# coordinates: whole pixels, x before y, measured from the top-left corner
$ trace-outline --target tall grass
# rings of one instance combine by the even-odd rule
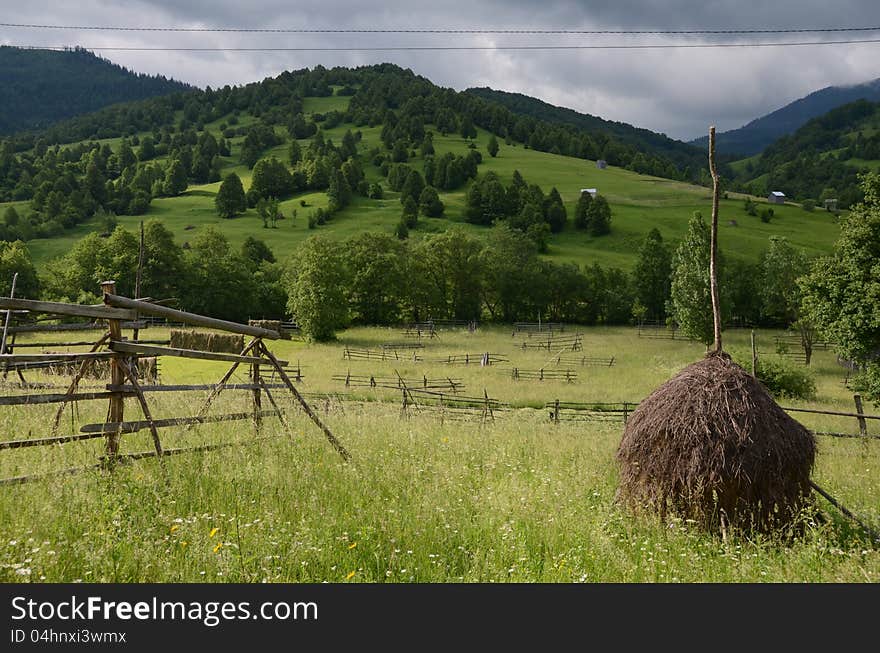
[[[809,515],[807,533],[793,539],[732,537],[725,542],[678,521],[664,524],[631,516],[614,503],[618,472],[613,458],[623,425],[604,423],[550,423],[541,405],[554,399],[636,401],[686,363],[700,356],[702,348],[692,343],[639,340],[627,329],[585,329],[585,354],[615,355],[618,362],[610,369],[582,368],[577,383],[513,381],[503,367],[398,365],[401,375],[453,375],[465,380],[468,395],[486,392],[517,407],[491,423],[441,421],[430,415],[402,417],[397,391],[361,391],[367,402],[317,403],[322,417],[354,456],[346,465],[289,396],[275,393],[289,415],[293,435],[286,434],[276,419],[266,419],[262,434],[280,437],[249,445],[167,458],[164,468],[152,460],[19,486],[0,487],[0,581],[198,582],[202,581],[373,582],[877,582],[880,578],[880,550],[819,500],[824,516]],[[880,442],[821,439],[815,478],[855,512],[876,524],[880,502]],[[369,347],[401,337],[385,329],[352,329],[335,345],[272,344],[280,355],[303,364],[306,391],[345,390],[329,378],[351,364],[342,360],[342,343]],[[0,453],[0,477],[94,462],[102,452],[101,441]],[[445,333],[425,348],[426,355],[482,350],[505,353],[522,368],[539,366],[546,353],[522,352],[508,329]],[[246,421],[163,431],[163,445],[170,447],[249,439],[254,426]],[[52,407],[3,408],[0,413],[3,438],[48,434]],[[828,352],[820,352],[816,367],[820,399],[812,404],[849,409],[850,398]],[[163,361],[162,374],[166,383],[219,378],[224,366],[176,359]],[[195,414],[204,396],[157,393],[149,396],[156,417]],[[86,422],[104,420],[105,404],[81,405],[79,415],[64,418],[64,433]],[[218,399],[217,412],[248,410],[248,393],[228,393]],[[123,451],[149,450],[148,433],[123,435]],[[393,363],[357,363],[360,370],[390,376]],[[127,403],[128,418],[140,419],[135,403]]]

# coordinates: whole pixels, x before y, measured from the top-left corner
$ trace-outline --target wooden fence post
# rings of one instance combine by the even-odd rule
[[[260,387],[255,387],[252,391],[253,418],[255,430],[258,435],[261,431],[262,427],[262,408],[261,391]],[[260,364],[254,363],[251,370],[252,382],[255,386],[260,386],[261,379],[260,372]]]
[[[752,369],[751,367],[752,376],[758,378],[756,377],[757,365],[757,358],[756,337],[755,332],[753,329],[751,332],[751,340],[752,362]]]
[[[117,425],[112,432],[107,432],[106,452],[111,461],[117,456],[118,452],[121,429],[120,425],[124,420],[124,396],[120,394],[109,399],[109,421]],[[114,353],[110,361],[111,384],[116,387],[123,385],[125,377],[122,358],[123,354]],[[108,319],[108,328],[111,341],[120,341],[122,337],[121,321],[117,319]],[[116,288],[116,281],[109,280],[101,283],[101,288],[104,294],[115,294]]]
[[[555,423],[558,424],[560,420],[560,402],[556,398],[554,406],[553,418]]]
[[[867,429],[867,424],[865,418],[861,416],[864,414],[862,403],[862,399],[859,393],[853,396],[856,408],[856,412],[860,415],[857,419],[859,424],[860,435],[867,438],[868,434]]]

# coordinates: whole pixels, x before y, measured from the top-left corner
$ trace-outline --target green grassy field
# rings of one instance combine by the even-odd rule
[[[497,158],[491,158],[486,151],[489,134],[480,129],[475,143],[485,159],[479,168],[480,175],[493,170],[508,184],[514,170],[519,170],[528,183],[538,183],[546,193],[555,185],[566,204],[570,222],[565,230],[551,238],[547,258],[557,261],[631,268],[636,261],[638,248],[648,231],[656,226],[666,240],[681,239],[695,210],[708,217],[712,209],[709,189],[634,173],[614,166],[600,171],[593,162],[536,151],[520,145],[502,145]],[[236,246],[250,235],[265,240],[281,260],[294,252],[298,244],[316,232],[341,240],[365,231],[392,232],[401,215],[399,196],[386,188],[385,200],[356,199],[326,225],[310,231],[307,225],[308,214],[318,207],[325,207],[328,199],[324,193],[304,193],[285,199],[280,206],[286,217],[275,229],[265,229],[253,208],[235,219],[225,221],[216,215],[213,201],[220,183],[192,186],[180,197],[155,199],[145,217],[163,220],[181,244],[193,238],[198,230],[210,225],[220,228]],[[720,216],[721,247],[729,257],[756,260],[772,235],[782,235],[810,256],[828,253],[840,230],[828,213],[808,213],[796,205],[774,206],[775,218],[767,224],[743,211],[743,196],[731,192],[730,199],[721,201]],[[581,188],[594,187],[609,200],[612,208],[612,234],[597,239],[574,229],[571,223]],[[27,244],[38,265],[65,253],[76,240],[97,229],[97,224],[86,222],[56,238],[32,240]],[[463,223],[466,187],[440,195],[447,207],[443,219],[422,218],[411,238],[418,238],[425,233],[446,230],[452,223]],[[223,174],[233,171],[241,176],[246,189],[250,186],[250,171],[238,163],[243,136],[233,138],[231,156],[225,158]],[[306,98],[304,107],[307,114],[345,108],[347,97]],[[442,136],[435,130],[434,144],[438,155],[448,151],[462,154],[468,151],[466,141],[456,135]],[[362,128],[362,152],[380,144],[381,127]],[[341,125],[324,133],[338,143],[350,125]],[[287,142],[264,153],[286,161]],[[370,182],[383,179],[377,167],[367,164],[365,171]],[[141,217],[120,217],[120,224],[135,231]],[[219,137],[222,120],[205,126]],[[487,228],[465,225],[474,235],[483,236]],[[245,114],[240,118],[239,127],[248,124],[254,118]],[[422,159],[416,156],[409,163],[421,171]],[[119,139],[107,140],[112,147],[119,147]],[[308,206],[299,206],[302,199]]]
[[[829,521],[815,521],[793,541],[739,536],[724,541],[676,521],[666,524],[629,515],[613,502],[618,478],[614,455],[622,433],[621,422],[551,423],[543,406],[551,400],[637,401],[703,352],[703,346],[685,341],[638,339],[634,328],[584,328],[584,356],[615,356],[614,367],[581,367],[576,383],[514,381],[510,366],[531,370],[548,365],[548,351],[523,350],[509,327],[492,327],[476,331],[443,331],[420,352],[425,356],[485,352],[507,355],[509,364],[452,366],[405,361],[349,361],[342,358],[343,347],[374,347],[403,339],[398,329],[358,328],[342,332],[338,343],[272,342],[272,350],[303,369],[302,392],[347,393],[331,376],[344,373],[458,378],[468,396],[486,393],[512,405],[493,422],[442,420],[426,411],[402,417],[399,390],[350,390],[345,399],[309,399],[354,457],[346,465],[288,395],[274,391],[292,426],[290,439],[275,419],[267,419],[262,434],[282,437],[249,445],[167,458],[164,473],[155,460],[143,460],[110,473],[94,471],[25,485],[0,487],[0,581],[291,582],[875,582],[880,581],[880,549],[819,501]],[[880,521],[880,442],[820,437],[815,480],[868,522]],[[1,477],[94,463],[103,450],[100,439],[45,448],[0,451]],[[817,400],[781,404],[852,411],[852,398],[831,351],[819,351],[812,367],[819,391]],[[254,433],[249,421],[162,431],[164,447],[246,440]],[[47,435],[53,412],[52,406],[3,407],[0,420],[4,440]],[[217,381],[225,364],[170,358],[161,360],[160,377],[164,384]],[[150,393],[155,417],[195,414],[205,394]],[[104,421],[106,403],[86,402],[64,416],[61,433],[75,432],[82,423]],[[802,415],[808,428],[853,432],[853,419]],[[218,400],[215,412],[248,411],[248,392],[226,392]],[[147,431],[123,436],[123,451],[149,450],[151,441]],[[729,351],[746,350],[749,333],[732,330],[725,335]],[[759,350],[772,350],[774,331],[758,333]],[[167,338],[165,329],[149,329],[141,338]],[[126,417],[141,419],[136,403],[129,401]]]

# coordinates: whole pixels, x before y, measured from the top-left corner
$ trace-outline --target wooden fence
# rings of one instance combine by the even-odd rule
[[[498,363],[510,361],[506,356],[486,352],[482,353],[475,353],[453,354],[445,356],[440,356],[421,359],[427,362],[454,365],[463,365],[478,364],[482,366],[487,366]]]
[[[547,335],[539,338],[537,337],[524,340],[521,344],[521,349],[545,349],[548,351],[555,349],[560,349],[570,351],[580,351],[582,348],[583,335],[579,333],[568,335]]]
[[[630,415],[639,404],[630,402],[604,402],[565,402],[556,400],[545,404],[545,409],[549,409],[549,417],[555,424],[564,421],[620,421],[626,423]]]
[[[441,390],[449,390],[454,393],[458,393],[465,387],[461,379],[454,379],[449,377],[439,378],[429,378],[425,375],[421,378],[386,377],[371,375],[352,375],[350,371],[346,374],[334,375],[331,380],[344,383],[346,387],[390,388],[394,389],[415,388]]]
[[[563,380],[569,383],[574,382],[577,378],[577,372],[569,369],[560,370],[556,369],[524,370],[514,367],[512,370],[512,378],[515,380],[535,380],[539,381],[550,380]]]
[[[483,397],[472,397],[456,395],[450,395],[439,391],[413,388],[404,388],[402,392],[403,401],[401,411],[402,416],[423,415],[429,414],[440,418],[442,422],[448,420],[457,421],[478,419],[482,422],[489,421],[494,421],[497,415],[509,409],[509,405],[494,398],[490,398],[485,389]]]
[[[597,366],[610,367],[614,365],[615,361],[615,357],[606,358],[600,357],[574,356],[562,356],[561,354],[554,357],[552,360],[556,365],[578,365],[583,366]]]
[[[78,369],[65,393],[0,396],[0,405],[59,404],[49,437],[2,441],[0,450],[59,444],[94,438],[105,438],[105,454],[99,461],[98,466],[113,466],[116,462],[154,456],[162,460],[168,455],[205,449],[198,447],[170,450],[163,449],[158,429],[237,420],[252,420],[258,436],[261,431],[264,417],[277,417],[290,435],[289,425],[264,378],[263,368],[271,369],[295,398],[303,410],[322,431],[335,450],[347,461],[351,456],[304,399],[287,374],[288,364],[277,359],[264,344],[264,339],[278,339],[281,335],[276,331],[190,313],[116,295],[114,281],[102,282],[103,304],[91,306],[0,297],[0,309],[25,311],[69,317],[82,317],[107,321],[107,331],[85,352],[58,354],[0,353],[0,367],[42,362],[78,362]],[[147,400],[148,391],[137,373],[137,363],[141,358],[166,356],[233,363],[229,369],[212,389],[196,415],[155,418]],[[191,326],[215,329],[252,337],[238,354],[193,350],[146,343],[123,336],[123,323],[138,320],[141,315],[161,317]],[[222,391],[229,389],[232,376],[241,365],[250,366],[251,411],[218,415],[209,414],[212,403]],[[64,408],[71,402],[107,399],[109,405],[105,422],[81,425],[79,433],[64,436],[57,433]],[[97,360],[109,360],[109,381],[104,392],[81,392],[79,386],[88,369]],[[153,447],[151,451],[120,454],[119,449],[121,435],[145,430],[150,431]],[[143,417],[140,421],[125,419],[126,399],[136,399]],[[18,483],[45,477],[33,475],[0,480],[0,484]],[[263,410],[264,397],[271,406],[271,410]],[[178,386],[177,390],[185,391],[197,386]],[[61,473],[95,468],[91,466]],[[157,391],[156,387],[146,386],[151,391]]]
[[[640,338],[657,339],[684,340],[693,341],[694,339],[682,333],[677,325],[668,326],[660,323],[640,323],[637,328],[637,336]]]
[[[855,412],[832,411],[815,409],[788,407],[783,407],[783,409],[790,412],[850,418],[856,420],[858,433],[832,431],[811,431],[816,435],[846,438],[880,438],[880,434],[869,434],[868,429],[868,424],[869,420],[880,420],[880,415],[870,415],[864,413],[862,399],[858,393],[853,396],[855,408]]]
[[[545,322],[514,322],[512,336],[525,333],[546,333],[561,332],[565,330],[565,326],[563,323]]]
[[[376,350],[372,349],[352,348],[346,346],[343,352],[343,360],[368,360],[391,361],[411,361],[416,362],[422,360],[416,351],[411,351],[407,353],[400,352],[396,349],[384,349]]]

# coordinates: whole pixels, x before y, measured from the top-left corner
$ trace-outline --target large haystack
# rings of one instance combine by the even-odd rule
[[[714,531],[722,525],[722,513],[727,524],[746,530],[767,530],[789,524],[810,498],[810,475],[815,455],[814,435],[781,409],[761,383],[719,351],[689,366],[643,400],[628,422],[616,456],[622,468],[618,498],[634,509],[648,508],[665,516],[669,511]]]

